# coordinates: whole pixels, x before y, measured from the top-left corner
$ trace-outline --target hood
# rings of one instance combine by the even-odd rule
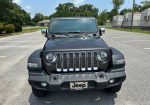
[[[47,51],[63,50],[68,50],[75,49],[73,50],[84,49],[82,50],[87,49],[97,49],[104,48],[108,49],[109,48],[107,44],[105,43],[103,39],[99,38],[101,39],[91,38],[84,38],[86,39],[80,38],[63,38],[63,39],[47,40],[47,41],[44,47],[44,51],[48,52]]]

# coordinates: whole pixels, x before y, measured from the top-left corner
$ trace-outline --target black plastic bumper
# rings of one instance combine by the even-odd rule
[[[67,74],[55,74],[49,75],[41,73],[29,73],[29,84],[33,87],[38,89],[54,91],[63,90],[70,90],[70,82],[88,82],[88,88],[86,89],[102,89],[115,86],[120,84],[125,80],[126,76],[125,71],[117,71],[108,73],[102,72],[93,72],[89,73]],[[112,79],[115,79],[115,82],[113,83],[108,82]],[[43,83],[47,83],[47,86],[43,86],[41,85],[42,81]]]

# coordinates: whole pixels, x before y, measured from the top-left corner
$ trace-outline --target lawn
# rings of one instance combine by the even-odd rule
[[[111,29],[115,30],[126,31],[131,32],[142,33],[150,35],[150,30],[145,30],[138,28],[134,28],[131,30],[132,29],[122,28],[117,28],[109,27],[106,29]]]
[[[44,28],[45,29],[47,27],[27,27],[29,28],[25,27],[24,29],[24,26],[21,32],[17,32],[8,34],[0,34],[0,37],[5,37],[9,36],[18,35],[25,33],[35,32],[40,30]]]

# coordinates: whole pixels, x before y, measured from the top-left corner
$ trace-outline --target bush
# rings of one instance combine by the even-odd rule
[[[36,26],[36,23],[32,21],[31,21],[30,25],[32,26]]]
[[[18,24],[13,25],[15,26],[15,32],[19,32],[22,31],[22,26]]]
[[[6,31],[6,33],[10,33],[14,32],[15,28],[15,26],[11,24],[6,25],[4,27],[4,31]]]
[[[1,34],[4,30],[4,24],[2,23],[0,23],[0,32]]]

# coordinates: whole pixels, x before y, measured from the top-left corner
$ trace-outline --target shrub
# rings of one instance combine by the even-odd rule
[[[0,23],[0,32],[1,34],[4,30],[4,24],[2,23]]]
[[[6,31],[6,33],[10,33],[14,32],[15,28],[15,26],[11,24],[6,25],[4,27],[4,31]]]
[[[13,25],[15,26],[15,32],[19,32],[22,31],[22,26],[18,24]]]
[[[36,23],[32,21],[31,21],[30,25],[32,26],[36,26]]]

